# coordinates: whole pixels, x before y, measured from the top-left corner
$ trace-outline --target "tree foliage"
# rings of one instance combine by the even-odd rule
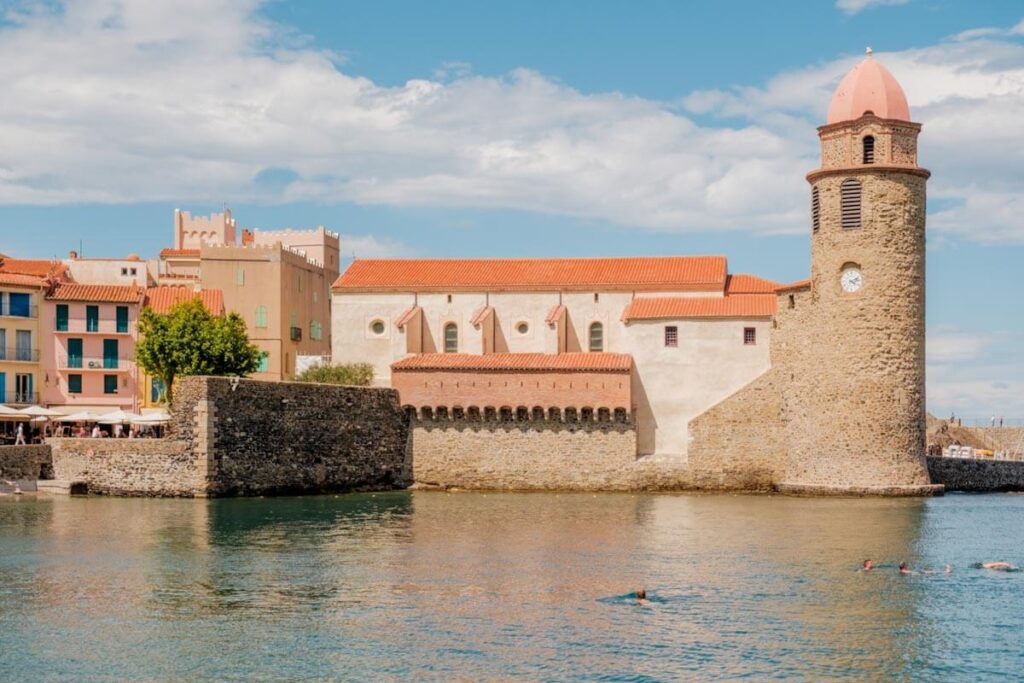
[[[235,312],[225,316],[213,316],[197,297],[177,304],[166,314],[159,314],[147,308],[142,311],[139,321],[139,342],[136,347],[137,362],[151,375],[163,381],[167,400],[171,399],[175,379],[180,376],[197,375],[224,376],[244,376],[258,369],[261,353],[259,348],[249,342],[244,320]]]
[[[319,363],[308,368],[296,376],[295,380],[301,382],[362,386],[367,386],[371,384],[374,375],[373,366],[368,363],[357,363],[332,365]]]

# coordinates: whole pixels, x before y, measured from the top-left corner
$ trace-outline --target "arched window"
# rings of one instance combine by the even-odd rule
[[[840,191],[841,203],[841,224],[843,229],[857,229],[861,228],[861,183],[854,179],[847,179],[841,185]]]
[[[594,352],[599,352],[603,351],[603,325],[599,322],[595,322],[590,325],[589,332],[589,351]]]
[[[458,331],[456,323],[447,323],[444,328],[444,349],[445,353],[458,353]]]
[[[874,147],[875,141],[874,137],[869,135],[863,138],[863,164],[874,164]]]
[[[812,233],[818,233],[820,226],[820,202],[819,189],[815,186],[812,190],[812,204],[811,208],[812,212]]]

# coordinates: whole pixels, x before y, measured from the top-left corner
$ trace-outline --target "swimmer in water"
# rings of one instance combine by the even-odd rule
[[[638,603],[643,604],[647,603],[646,594],[646,590],[643,588],[641,588],[636,591],[636,599]]]
[[[908,564],[905,561],[900,563],[899,568],[899,572],[902,574],[907,574],[907,575],[916,573],[910,569]]]
[[[859,571],[865,572],[869,572],[873,570],[874,566],[873,560],[869,559],[864,559],[862,567]]]
[[[977,563],[972,567],[990,570],[1003,571],[1014,571],[1018,569],[1017,567],[1009,563],[1001,561],[995,562]]]

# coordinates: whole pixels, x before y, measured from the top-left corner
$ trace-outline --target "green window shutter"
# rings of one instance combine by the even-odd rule
[[[104,375],[104,394],[114,394],[118,393],[117,376],[115,375]]]
[[[268,360],[269,354],[266,352],[262,352],[260,356],[257,371],[260,372],[264,372],[264,373],[268,371]]]
[[[256,307],[255,323],[255,327],[260,328],[266,328],[268,324],[267,321],[267,311],[266,307],[261,305]]]
[[[68,393],[73,394],[78,394],[82,393],[82,375],[78,374],[68,375]]]
[[[86,307],[86,327],[88,332],[97,332],[99,327],[99,306],[90,305]]]
[[[69,315],[68,304],[58,304],[56,307],[56,331],[68,331]]]
[[[116,331],[119,333],[128,333],[128,306],[118,306],[116,310]]]
[[[83,361],[83,340],[79,338],[72,338],[67,340],[67,368],[81,368]]]
[[[245,273],[244,268],[238,268],[236,272],[236,284],[239,286],[243,286],[245,283]]]
[[[103,339],[103,367],[106,369],[117,369],[119,366],[119,343],[117,339]]]

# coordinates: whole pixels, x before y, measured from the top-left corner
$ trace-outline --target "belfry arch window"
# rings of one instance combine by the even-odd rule
[[[589,351],[594,352],[600,352],[604,350],[603,335],[603,325],[599,322],[593,322],[589,328]]]
[[[458,329],[456,323],[447,323],[444,328],[444,349],[445,353],[458,353]]]
[[[875,141],[874,137],[870,135],[863,137],[863,164],[874,164]]]
[[[841,207],[841,224],[843,229],[857,229],[861,228],[861,199],[862,189],[861,184],[858,180],[852,179],[848,179],[842,182],[840,189]]]
[[[812,233],[818,233],[820,228],[820,201],[819,190],[817,187],[813,187],[812,192],[811,215],[812,213]]]

